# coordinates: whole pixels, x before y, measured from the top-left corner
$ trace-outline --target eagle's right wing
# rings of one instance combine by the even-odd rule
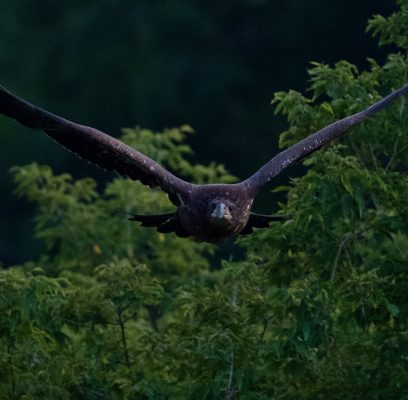
[[[178,178],[154,161],[148,157],[120,141],[104,133],[93,128],[77,124],[57,116],[33,105],[19,98],[0,86],[0,113],[16,120],[27,127],[42,130],[60,144],[80,157],[106,170],[115,171],[120,175],[139,181],[151,187],[159,187],[169,194],[169,198],[175,205],[179,204],[181,194],[188,190],[190,184]]]
[[[254,174],[246,180],[242,182],[250,191],[255,192],[261,187],[266,184],[274,177],[280,173],[285,169],[310,154],[317,150],[330,141],[348,130],[352,127],[362,122],[371,116],[383,109],[397,98],[408,92],[408,85],[405,85],[369,107],[365,110],[335,122],[316,132],[278,154],[262,167]]]

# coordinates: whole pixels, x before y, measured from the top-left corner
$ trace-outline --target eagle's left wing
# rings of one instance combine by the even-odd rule
[[[42,130],[60,144],[80,157],[106,170],[115,171],[119,174],[141,182],[151,187],[159,187],[168,194],[170,199],[175,205],[179,205],[181,199],[191,186],[189,183],[177,177],[148,157],[122,142],[96,129],[72,122],[33,105],[19,98],[0,86],[0,113],[16,120],[27,127]]]
[[[392,102],[397,98],[408,92],[408,85],[406,85],[388,95],[365,110],[335,122],[328,126],[309,136],[278,154],[262,167],[254,174],[246,180],[242,182],[249,190],[256,192],[262,186],[268,183],[274,177],[291,165],[317,150],[352,127],[360,123],[381,110]]]

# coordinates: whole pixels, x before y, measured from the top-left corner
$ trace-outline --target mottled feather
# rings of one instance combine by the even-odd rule
[[[314,133],[275,156],[244,182],[254,190],[259,190],[259,188],[266,184],[285,169],[317,150],[352,127],[362,122],[383,109],[397,98],[408,92],[408,84],[385,97],[365,110],[335,122]]]
[[[129,146],[118,140],[96,129],[71,122],[33,105],[19,98],[0,86],[0,112],[5,115],[16,120],[29,128],[40,129],[59,143],[82,158],[108,171],[115,171],[120,175],[139,181],[151,187],[159,187],[169,194],[170,199],[175,205],[179,205],[179,195],[188,190],[188,183],[176,177],[153,160]]]

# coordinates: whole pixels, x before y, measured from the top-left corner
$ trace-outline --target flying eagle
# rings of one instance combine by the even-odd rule
[[[264,215],[251,212],[252,203],[260,188],[288,167],[317,150],[330,141],[381,110],[393,101],[408,91],[408,84],[377,102],[365,110],[335,122],[316,132],[278,154],[247,179],[237,184],[216,184],[198,185],[187,182],[177,177],[148,157],[120,141],[96,129],[74,123],[35,106],[19,98],[0,86],[0,113],[14,119],[29,128],[40,129],[67,149],[75,153],[80,157],[106,170],[115,171],[120,175],[136,180],[151,187],[159,187],[168,194],[170,201],[178,208],[173,212],[154,215],[133,215],[131,220],[138,221],[145,227],[156,227],[159,232],[167,233],[174,232],[181,237],[193,237],[201,241],[219,242],[234,236],[251,234],[254,228],[266,228],[270,222],[282,220],[286,218],[278,215]]]

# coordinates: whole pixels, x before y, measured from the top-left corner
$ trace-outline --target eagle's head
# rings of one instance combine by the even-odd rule
[[[211,203],[210,206],[209,215],[211,223],[215,225],[230,225],[233,220],[233,214],[234,206],[228,201],[218,200]]]

